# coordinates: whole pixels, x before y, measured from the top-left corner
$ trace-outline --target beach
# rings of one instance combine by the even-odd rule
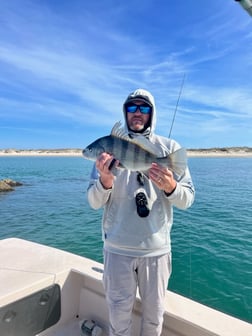
[[[218,148],[188,149],[187,151],[188,157],[252,157],[252,147],[225,147],[223,148]]]
[[[188,157],[252,157],[252,147],[224,147],[222,148],[207,148],[191,149],[187,149]],[[72,148],[68,149],[0,149],[0,156],[82,156],[82,149],[77,149]]]
[[[80,149],[0,149],[0,156],[81,156],[82,154],[82,150]]]

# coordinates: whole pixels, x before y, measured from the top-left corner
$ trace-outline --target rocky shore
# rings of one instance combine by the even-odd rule
[[[188,156],[191,157],[248,157],[252,157],[252,147],[227,147],[219,148],[205,148],[191,149],[187,149]],[[0,156],[82,156],[82,149],[0,149]]]

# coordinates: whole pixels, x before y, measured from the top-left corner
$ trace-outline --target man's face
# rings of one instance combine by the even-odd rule
[[[151,114],[152,113],[145,114],[141,112],[139,108],[133,113],[127,112],[126,114],[127,118],[127,122],[128,126],[132,131],[139,132],[143,131],[150,118]],[[130,104],[139,106],[142,105],[146,106],[147,105],[143,102],[138,100],[135,100],[130,103]]]

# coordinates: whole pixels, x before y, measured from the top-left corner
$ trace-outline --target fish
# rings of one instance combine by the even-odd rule
[[[140,134],[133,138],[128,134],[122,126],[121,122],[119,120],[113,127],[110,135],[99,138],[87,146],[82,152],[85,159],[95,161],[101,153],[106,152],[112,155],[114,159],[118,160],[119,162],[118,168],[134,171],[147,172],[151,167],[152,163],[156,163],[162,166],[167,167],[177,175],[182,176],[187,166],[187,158],[186,149],[182,147],[166,156],[164,156],[157,146],[144,136]]]

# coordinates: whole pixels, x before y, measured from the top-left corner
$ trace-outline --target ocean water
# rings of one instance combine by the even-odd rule
[[[174,222],[172,234],[173,271],[169,284],[170,290],[241,319],[252,322],[252,174],[252,158],[189,158],[189,164],[196,190],[196,199],[194,205],[186,211],[174,209]],[[19,237],[66,250],[102,262],[101,219],[102,211],[91,210],[86,199],[86,190],[92,163],[80,157],[0,157],[0,179],[9,178],[22,182],[24,185],[9,193],[0,193],[0,238]]]

